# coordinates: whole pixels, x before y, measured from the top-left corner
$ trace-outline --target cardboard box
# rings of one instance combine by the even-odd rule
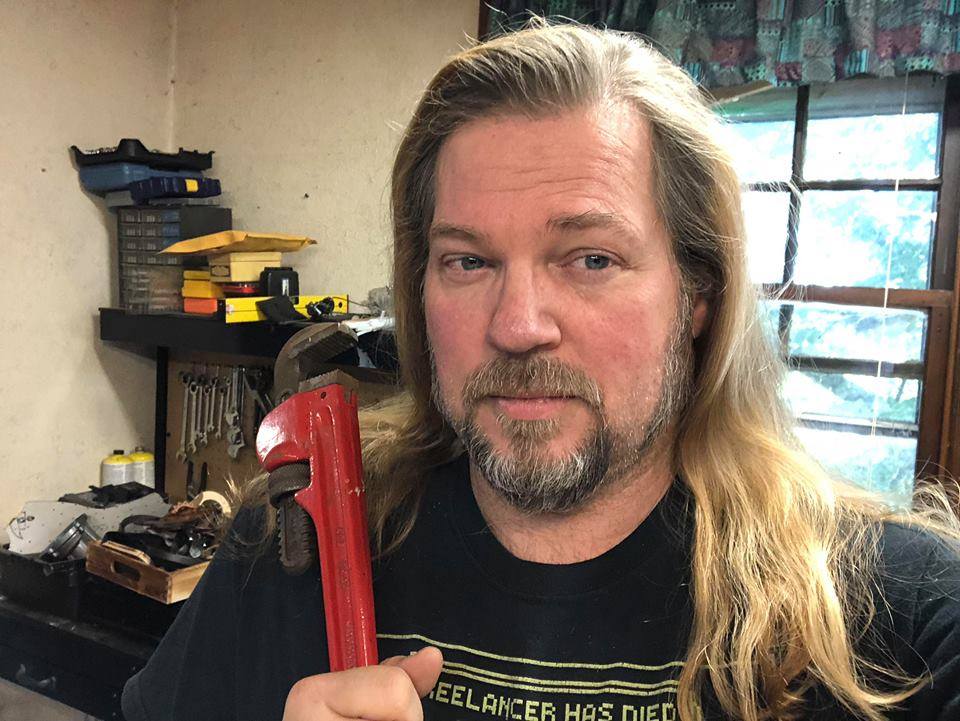
[[[215,299],[224,297],[223,291],[219,285],[209,280],[184,280],[182,288],[182,296],[185,298]]]
[[[274,252],[246,253],[228,253],[209,257],[211,280],[215,282],[248,282],[259,281],[261,272],[268,267],[282,267],[282,253]]]
[[[183,302],[183,309],[185,313],[203,315],[215,315],[218,311],[218,300],[215,298],[194,298],[186,297]]]

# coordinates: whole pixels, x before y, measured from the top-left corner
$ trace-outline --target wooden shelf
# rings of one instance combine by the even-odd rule
[[[280,325],[263,322],[228,324],[221,320],[198,317],[184,314],[136,314],[113,308],[100,308],[100,339],[104,341],[132,343],[144,346],[206,352],[275,358],[286,341],[294,334],[308,324],[293,323]]]

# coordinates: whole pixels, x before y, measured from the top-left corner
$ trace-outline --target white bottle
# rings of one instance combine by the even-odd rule
[[[132,453],[128,456],[132,462],[132,471],[130,480],[134,481],[151,488],[155,488],[155,460],[153,454],[144,450],[142,446],[137,446]]]
[[[132,471],[133,461],[125,454],[123,450],[114,450],[113,453],[102,460],[100,468],[100,480],[101,486],[114,485],[125,483],[132,479]]]

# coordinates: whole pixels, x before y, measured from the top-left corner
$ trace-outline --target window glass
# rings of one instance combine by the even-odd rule
[[[869,489],[888,495],[894,502],[906,506],[912,493],[917,449],[916,438],[865,434],[820,429],[800,426],[797,430],[797,435],[811,454],[822,464],[835,474]]]
[[[801,370],[792,370],[787,376],[784,393],[795,416],[828,419],[845,419],[869,422],[874,421],[916,424],[918,417],[920,390],[920,380],[905,378],[880,377],[850,373],[830,373]]]
[[[736,123],[727,126],[726,142],[731,153],[741,182],[748,183],[787,181],[791,176],[793,132],[794,122],[790,121],[761,121]]]
[[[751,280],[755,283],[778,283],[782,281],[788,220],[789,194],[776,192],[745,192],[742,201],[748,244],[748,255]]]
[[[920,179],[936,177],[939,133],[939,113],[914,113],[903,115],[876,115],[857,117],[810,119],[808,123],[806,154],[802,176],[807,180],[864,179]]]
[[[790,303],[792,310],[789,331],[788,352],[792,356],[851,359],[897,363],[922,362],[926,319],[926,312],[920,311],[811,303]],[[765,301],[765,325],[770,333],[775,333],[779,317],[779,301]]]
[[[875,179],[921,179],[938,177],[940,118],[946,85],[942,78],[926,75],[908,75],[888,79],[864,78],[810,86],[804,162],[802,176],[806,180]]]
[[[904,288],[924,288],[928,286],[929,265],[936,218],[936,193],[927,191],[858,191],[807,191],[802,197],[798,231],[798,253],[793,280],[799,284]]]

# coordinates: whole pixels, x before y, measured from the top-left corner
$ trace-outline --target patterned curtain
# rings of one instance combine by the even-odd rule
[[[708,89],[764,81],[778,85],[833,81],[861,75],[888,77],[917,72],[948,73],[960,72],[960,0],[541,0],[537,2],[489,1],[488,36],[518,27],[532,14],[562,18],[643,34]]]

